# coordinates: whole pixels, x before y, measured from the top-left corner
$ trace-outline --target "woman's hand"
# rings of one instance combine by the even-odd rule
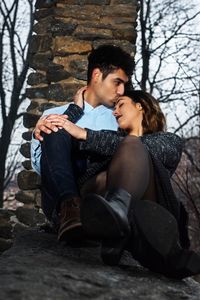
[[[86,140],[87,136],[87,131],[83,128],[80,127],[68,120],[65,120],[64,125],[63,123],[63,128],[72,136],[77,139],[84,140]]]
[[[43,132],[47,134],[50,134],[53,130],[53,132],[57,132],[58,131],[58,127],[54,124],[51,122],[53,121],[51,120],[56,121],[60,115],[54,114],[50,114],[52,115],[43,116],[40,118],[36,124],[34,131],[34,138],[40,141],[43,141],[43,137],[41,136],[41,132]],[[65,115],[61,115],[64,116],[63,121],[67,119],[67,116]]]
[[[48,117],[49,123],[50,121],[52,125],[57,127],[58,128],[62,128],[68,132],[71,135],[75,138],[77,139],[86,140],[87,132],[86,130],[76,125],[67,119],[65,115],[60,115],[54,116],[56,115],[52,115]]]
[[[73,100],[75,104],[82,108],[83,108],[84,104],[84,100],[83,93],[86,91],[87,87],[88,86],[83,86],[85,87],[80,88],[76,93],[74,96]]]

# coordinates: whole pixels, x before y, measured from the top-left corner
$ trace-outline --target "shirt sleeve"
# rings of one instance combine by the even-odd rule
[[[36,140],[33,136],[32,134],[31,146],[30,150],[31,154],[31,163],[33,170],[35,170],[40,176],[40,166],[41,150],[40,141]]]
[[[181,138],[175,134],[168,132],[160,132],[158,133],[148,134],[141,137],[141,140],[151,154],[157,159],[161,161],[164,166],[170,173],[172,175],[175,171],[181,158],[183,146],[183,142]]]

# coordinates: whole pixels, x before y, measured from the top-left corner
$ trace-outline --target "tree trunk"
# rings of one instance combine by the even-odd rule
[[[141,46],[142,64],[142,73],[140,85],[141,89],[145,91],[147,90],[147,84],[149,77],[149,67],[150,55],[149,46],[147,42],[147,38],[146,34],[147,28],[146,30],[147,22],[147,16],[145,15],[144,8],[144,1],[140,1],[140,12],[139,19],[140,17],[141,35]],[[149,1],[146,14],[148,14],[150,10],[150,3]]]
[[[4,207],[3,206],[3,201],[4,187],[4,183],[6,168],[6,157],[7,155],[10,142],[11,132],[12,134],[13,125],[11,121],[7,118],[3,125],[2,131],[2,135],[0,139],[0,208]]]

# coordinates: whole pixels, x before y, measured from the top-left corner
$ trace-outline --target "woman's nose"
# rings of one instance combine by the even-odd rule
[[[116,107],[113,112],[113,114],[115,117],[119,115],[119,113]]]

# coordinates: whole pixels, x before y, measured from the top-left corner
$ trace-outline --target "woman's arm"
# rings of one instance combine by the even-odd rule
[[[166,132],[159,132],[151,134],[145,135],[141,137],[141,140],[151,154],[156,158],[161,161],[164,166],[170,172],[171,176],[175,171],[181,158],[182,152],[183,143],[182,139],[178,136],[172,133]],[[108,130],[94,131],[86,128],[87,133],[85,141],[80,141],[80,149],[95,153],[100,155],[111,156],[114,154],[117,149],[119,144],[125,136],[122,133]]]
[[[117,149],[119,144],[123,138],[122,134],[118,132],[109,130],[104,130],[96,131],[88,129],[85,129],[87,133],[85,141],[81,141],[80,144],[80,150],[82,150],[94,153],[99,155],[106,156],[112,156],[115,152]]]
[[[95,131],[93,130],[80,128],[80,127],[67,120],[66,119],[63,125],[62,123],[62,127],[67,131],[75,138],[80,140],[80,150],[87,151],[90,153],[92,153],[104,156],[112,156],[117,149],[119,144],[125,136],[120,132],[105,130]],[[162,162],[166,169],[168,169],[171,175],[173,174],[180,160],[182,154],[182,150],[183,144],[182,139],[176,135],[172,133],[166,132],[159,132],[151,134],[145,135],[140,138],[142,142],[153,156]]]
[[[172,175],[177,167],[180,160],[181,159],[183,143],[182,139],[178,136],[172,133],[166,132],[158,132],[156,133],[150,134],[142,136],[141,140],[151,154],[156,158],[161,161],[165,168],[169,170],[170,174]],[[86,128],[87,133],[85,141],[80,141],[80,149],[88,151],[93,152],[100,155],[113,155],[117,149],[120,142],[121,142],[125,135],[119,132],[112,131],[108,130],[94,131]]]
[[[74,124],[68,120],[64,120],[64,122],[61,118],[60,120],[56,120],[58,121],[54,123],[53,124],[59,127],[61,127],[65,130],[75,138],[79,140],[80,150],[85,151],[96,154],[105,156],[109,156],[114,154],[119,144],[122,139],[123,138],[121,133],[115,131],[109,130],[104,130],[96,131],[89,129],[85,129],[80,127],[75,124]]]

